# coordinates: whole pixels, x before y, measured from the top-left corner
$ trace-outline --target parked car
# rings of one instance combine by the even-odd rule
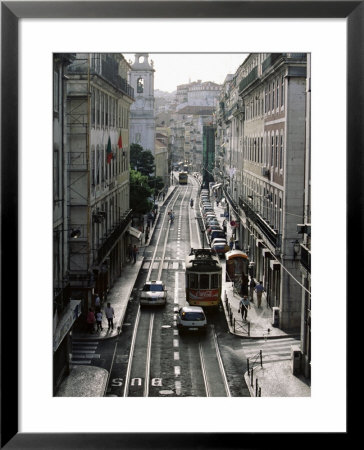
[[[211,222],[217,222],[215,223],[219,224],[218,220],[215,215],[208,215],[203,219],[205,219],[205,223],[207,224],[211,224]]]
[[[140,305],[165,305],[167,301],[167,291],[165,285],[163,281],[158,281],[152,280],[154,281],[147,281],[144,285],[140,292]]]
[[[198,306],[184,306],[179,309],[177,316],[177,327],[179,330],[181,332],[185,330],[205,332],[207,328],[207,322],[206,317],[202,308]]]
[[[222,238],[215,238],[211,243],[211,248],[220,256],[225,256],[225,253],[229,251],[230,249],[229,245],[228,245],[226,240]]]
[[[213,219],[217,220],[216,215],[211,211],[207,211],[209,212],[203,213],[203,217],[206,222],[207,220],[208,219],[212,220]]]
[[[225,239],[226,237],[225,233],[223,231],[217,230],[213,230],[210,234],[210,242],[217,238],[221,238]]]
[[[209,225],[206,230],[206,231],[208,235],[214,230],[216,230],[223,231],[221,227],[220,226],[216,224],[217,225]]]

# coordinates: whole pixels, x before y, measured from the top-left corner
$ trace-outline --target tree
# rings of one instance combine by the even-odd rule
[[[155,168],[154,163],[154,156],[150,150],[144,150],[143,147],[138,144],[132,143],[130,146],[130,163],[131,169],[139,172],[144,175],[150,176],[154,172]]]
[[[130,206],[134,213],[140,213],[144,214],[152,208],[152,203],[150,199],[152,196],[153,192],[148,183],[148,177],[135,170],[130,170]]]
[[[164,187],[164,185],[163,178],[159,176],[155,177],[150,177],[148,182],[149,186],[152,190],[153,191],[153,195],[156,196],[158,192],[160,192]]]

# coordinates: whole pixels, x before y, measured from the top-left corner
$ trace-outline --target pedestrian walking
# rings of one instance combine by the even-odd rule
[[[136,259],[138,251],[138,249],[135,244],[132,250],[132,251],[133,256],[134,264],[136,263]]]
[[[147,231],[145,234],[145,245],[146,245],[149,238],[149,235]]]
[[[219,200],[216,200],[216,205],[218,208],[219,204]]]
[[[105,307],[105,315],[108,321],[108,329],[113,329],[113,318],[115,317],[114,310],[111,306],[111,304],[109,303],[107,303],[107,307]]]
[[[234,244],[234,239],[232,235],[229,241],[230,252],[233,248]]]
[[[96,317],[97,331],[102,331],[103,327],[102,329],[102,313],[100,309],[97,313],[96,311]]]
[[[165,199],[165,193],[164,191],[162,197],[164,202]]]
[[[250,297],[250,301],[253,302],[254,300],[253,296],[254,292],[254,291],[256,284],[253,278],[251,276],[249,286]]]
[[[99,296],[96,292],[95,294],[95,310],[96,312],[100,311],[101,307],[101,301]]]
[[[255,291],[257,294],[257,305],[259,309],[261,305],[262,294],[264,290],[265,290],[263,286],[263,282],[262,281],[258,281],[260,282],[255,286]]]
[[[154,224],[156,216],[156,212],[153,211],[152,216],[152,226],[154,226]]]
[[[94,312],[93,311],[90,307],[87,316],[86,322],[87,322],[88,329],[90,334],[92,334],[94,330],[95,318]]]
[[[223,230],[226,236],[227,228],[227,223],[226,219],[224,219],[223,224]]]
[[[250,303],[249,299],[247,295],[244,295],[240,301],[239,306],[239,311],[237,312],[241,312],[243,322],[244,321],[246,321],[247,317],[248,309],[250,309]]]

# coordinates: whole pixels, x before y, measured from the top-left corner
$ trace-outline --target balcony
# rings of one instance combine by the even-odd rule
[[[132,216],[132,209],[128,209],[121,218],[119,223],[105,240],[98,250],[97,263],[101,264],[103,260],[107,255],[130,223]]]
[[[280,58],[283,59],[283,58],[288,61],[286,62],[291,62],[292,60],[299,61],[299,60],[306,61],[307,59],[307,54],[305,53],[272,53],[263,61],[262,66],[262,72],[264,73],[267,69],[275,64]]]
[[[263,61],[262,66],[262,71],[263,73],[271,66],[281,57],[283,57],[283,53],[272,53]]]
[[[253,208],[249,200],[239,197],[239,204],[240,208],[244,211],[245,215],[256,225],[265,236],[270,243],[276,248],[280,248],[280,236],[276,230],[272,229],[269,225]]]
[[[132,98],[134,98],[134,89],[128,84],[126,80],[119,75],[118,70],[118,65],[117,61],[110,57],[106,57],[106,59],[100,61],[101,68],[91,67],[89,69],[88,59],[84,58],[75,60],[72,65],[68,66],[67,71],[69,74],[80,75],[87,75],[90,69],[90,75],[96,75],[102,78],[113,86],[120,91]]]
[[[223,189],[225,197],[227,198],[232,208],[237,216],[239,216],[238,206],[237,204],[230,195],[225,188]]]
[[[239,85],[239,92],[243,91],[245,89],[251,84],[258,78],[258,68],[256,65],[246,77],[242,79]]]

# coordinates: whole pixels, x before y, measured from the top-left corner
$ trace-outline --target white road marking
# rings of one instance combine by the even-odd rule
[[[174,366],[174,372],[175,376],[179,376],[181,372],[180,366]]]
[[[177,339],[173,339],[173,346],[175,347],[179,347],[179,340]]]
[[[174,360],[179,360],[179,352],[174,352]]]

